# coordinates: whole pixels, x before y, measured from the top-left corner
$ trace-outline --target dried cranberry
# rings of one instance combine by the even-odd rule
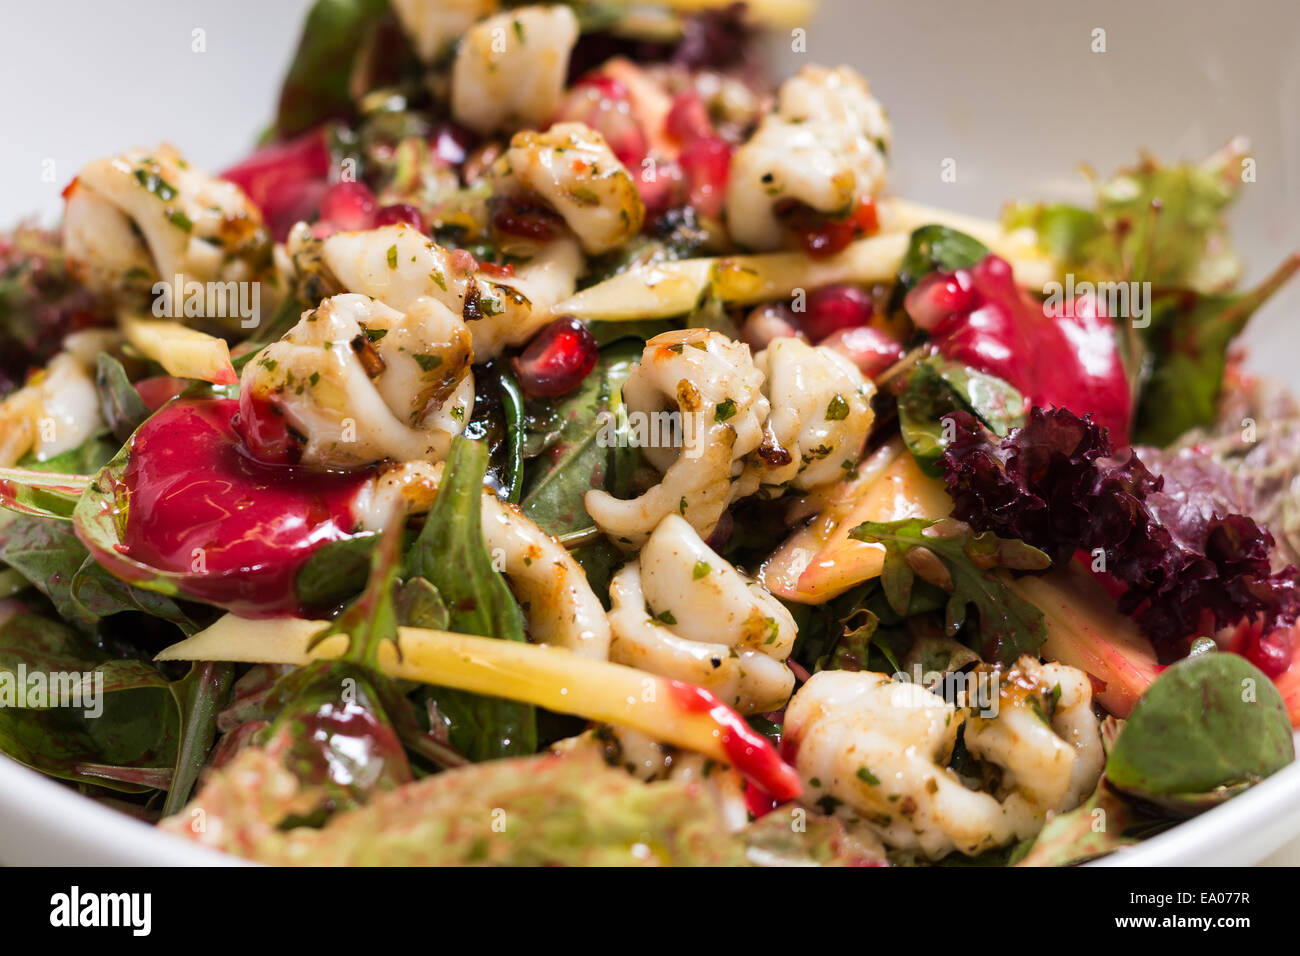
[[[837,330],[865,325],[872,318],[873,306],[870,295],[861,287],[852,285],[829,285],[813,291],[808,295],[803,314],[796,313],[796,321],[811,341],[817,341],[825,338]]]
[[[380,207],[375,213],[374,222],[375,227],[399,224],[407,224],[421,232],[425,232],[425,224],[423,214],[414,206],[407,203],[396,203]]]
[[[534,337],[521,354],[512,360],[512,365],[524,391],[533,396],[552,397],[562,395],[576,388],[595,366],[599,350],[595,339],[583,323],[571,316],[552,321]]]
[[[503,233],[539,241],[548,241],[560,232],[564,225],[563,219],[537,197],[530,194],[516,194],[497,200],[492,224],[495,229]]]

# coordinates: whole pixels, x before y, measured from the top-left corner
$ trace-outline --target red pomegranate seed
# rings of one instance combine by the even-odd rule
[[[302,452],[302,442],[290,429],[280,406],[263,398],[253,396],[248,390],[241,391],[239,412],[234,425],[241,437],[250,456],[267,464],[294,465],[300,461]]]
[[[1286,672],[1292,663],[1293,651],[1290,631],[1283,629],[1277,629],[1263,636],[1250,635],[1244,648],[1244,656],[1271,679],[1275,678]]]
[[[647,219],[651,220],[667,210],[683,204],[686,200],[687,186],[683,170],[677,162],[668,160],[659,160],[649,167],[644,167],[633,175],[646,212]]]
[[[933,331],[943,320],[956,313],[969,311],[974,305],[974,291],[970,273],[966,270],[958,270],[952,274],[932,273],[906,294],[904,301],[904,309],[919,328]]]
[[[764,349],[775,339],[785,337],[805,338],[802,332],[795,326],[793,313],[787,305],[779,303],[768,303],[757,307],[748,314],[741,327],[741,338],[752,350],[757,351]]]
[[[424,232],[425,228],[424,218],[420,210],[411,204],[403,203],[396,203],[380,207],[375,213],[374,222],[375,227],[398,224],[406,224],[414,227],[417,231]]]
[[[135,388],[145,405],[152,411],[156,411],[172,399],[177,396],[192,384],[189,380],[167,376],[156,376],[143,379],[135,383]]]
[[[356,231],[374,228],[376,203],[373,193],[363,182],[336,182],[326,191],[321,200],[319,220],[332,232],[343,231]]]
[[[857,238],[877,232],[879,226],[874,201],[869,195],[859,198],[857,205],[847,218],[836,220],[795,200],[785,200],[777,204],[775,212],[798,243],[811,258],[824,258],[836,254]]]
[[[688,90],[677,95],[674,99],[665,120],[665,128],[669,135],[682,144],[688,144],[697,139],[714,136],[714,129],[706,107],[696,91]]]
[[[817,341],[825,338],[837,330],[865,325],[872,317],[873,305],[869,294],[859,286],[849,285],[830,285],[813,291],[807,297],[804,312],[795,312],[795,321],[810,340]]]
[[[721,212],[728,180],[731,156],[731,146],[717,137],[709,136],[693,141],[683,148],[679,161],[689,183],[690,202],[703,217],[717,218]]]
[[[623,165],[634,172],[639,168],[647,153],[646,138],[632,110],[631,99],[625,86],[614,78],[599,74],[592,74],[581,79],[573,86],[560,106],[558,120],[581,122],[600,133],[605,139],[611,150]]]
[[[576,388],[594,367],[598,356],[598,346],[595,339],[585,325],[574,317],[556,319],[542,329],[529,343],[522,353],[512,360],[512,365],[524,391],[533,396],[552,397],[562,395]]]
[[[871,378],[883,371],[903,357],[904,351],[902,346],[879,330],[870,326],[840,329],[818,343],[842,354],[855,364],[865,377]]]

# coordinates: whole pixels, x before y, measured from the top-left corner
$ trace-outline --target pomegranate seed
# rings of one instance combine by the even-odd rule
[[[431,138],[431,144],[435,157],[446,165],[459,166],[464,163],[472,150],[475,138],[469,131],[453,123],[443,123],[436,128]]]
[[[529,343],[522,353],[512,360],[512,365],[524,391],[533,396],[552,397],[562,395],[576,388],[595,366],[598,355],[598,346],[595,339],[585,325],[576,318],[567,317],[555,320],[543,328]]]
[[[340,182],[330,186],[321,199],[319,220],[333,232],[366,230],[374,227],[376,205],[375,196],[363,182]]]
[[[383,206],[376,211],[373,224],[377,227],[388,225],[407,224],[421,232],[425,231],[424,218],[420,210],[410,204],[404,203],[396,203]]]
[[[955,313],[970,311],[974,302],[974,291],[970,271],[958,270],[951,274],[933,273],[921,280],[904,298],[904,309],[918,327],[925,330],[933,330],[944,320]]]
[[[830,285],[816,290],[808,295],[805,312],[796,315],[796,322],[811,340],[818,341],[841,329],[865,325],[872,317],[873,305],[869,294],[859,286],[847,285]]]
[[[251,457],[268,464],[295,465],[301,460],[302,442],[290,429],[280,406],[245,390],[240,394],[240,409],[234,426],[242,438]]]
[[[729,144],[713,135],[690,142],[682,151],[679,160],[689,184],[690,202],[703,217],[715,218],[721,214],[728,179],[732,149]]]
[[[904,350],[901,345],[874,327],[868,326],[839,329],[817,344],[838,352],[854,363],[866,378],[871,378],[888,368],[904,356]]]
[[[848,216],[842,219],[833,219],[797,200],[781,200],[773,210],[808,256],[815,258],[825,258],[840,252],[856,238],[876,232],[879,227],[874,200],[869,196],[863,196]]]
[[[713,136],[714,130],[707,109],[696,91],[688,90],[676,95],[664,122],[667,133],[682,144],[688,144],[695,140]]]
[[[156,411],[190,386],[191,382],[186,379],[164,376],[156,376],[143,379],[135,383],[135,388],[141,399],[150,411]]]
[[[643,169],[634,177],[640,196],[645,207],[647,220],[651,220],[666,211],[682,204],[686,201],[687,187],[682,168],[675,161],[664,160],[655,162],[653,167]]]
[[[625,86],[614,78],[598,74],[593,74],[580,80],[573,86],[560,106],[558,120],[581,122],[602,135],[619,161],[630,170],[638,169],[647,154],[646,138],[633,112],[630,97]]]
[[[1250,635],[1244,648],[1244,656],[1271,679],[1275,678],[1286,672],[1292,663],[1293,651],[1290,632],[1283,629],[1277,629],[1263,636]]]
[[[778,303],[769,303],[757,307],[750,312],[741,327],[741,339],[755,351],[765,349],[774,339],[785,337],[795,337],[806,339],[794,323],[794,316],[788,306]]]

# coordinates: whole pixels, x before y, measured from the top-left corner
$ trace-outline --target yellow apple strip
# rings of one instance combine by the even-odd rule
[[[939,519],[950,515],[953,504],[939,481],[923,474],[912,456],[903,450],[900,442],[890,442],[860,465],[858,476],[845,480],[830,494],[814,520],[794,533],[760,569],[759,579],[770,591],[782,598],[799,603],[820,604],[881,573],[885,554],[883,545],[850,539],[849,532],[865,521],[885,522],[911,518]]]
[[[554,312],[586,320],[619,321],[674,317],[691,313],[708,294],[727,305],[745,306],[790,298],[796,289],[811,290],[834,283],[873,284],[893,281],[908,247],[910,231],[900,230],[853,241],[840,254],[817,260],[796,251],[681,260],[634,269],[596,284],[555,305]],[[1057,275],[1056,263],[1025,245],[1000,233],[999,241],[989,246],[1011,263],[1017,282],[1025,289],[1040,289]]]
[[[145,357],[157,362],[172,376],[199,380],[221,385],[235,384],[238,380],[232,365],[228,345],[224,340],[169,320],[149,319],[123,313],[119,318],[119,324],[128,342]]]
[[[624,666],[584,657],[565,649],[472,636],[422,628],[400,627],[401,656],[389,642],[380,647],[379,668],[389,676],[520,701],[644,732],[655,739],[698,752],[732,766],[779,800],[792,799],[802,790],[796,773],[779,758],[769,742],[749,729],[743,719],[700,688]],[[157,660],[224,661],[302,665],[312,661],[336,659],[346,651],[347,639],[339,634],[308,650],[311,639],[328,626],[328,622],[292,618],[246,619],[227,614],[205,630],[159,653]]]
[[[745,18],[766,27],[787,28],[799,26],[807,27],[817,8],[816,0],[746,0]],[[690,14],[712,9],[720,9],[730,6],[733,0],[656,0],[656,6],[666,7],[679,13]],[[603,6],[645,7],[645,0],[603,0]]]

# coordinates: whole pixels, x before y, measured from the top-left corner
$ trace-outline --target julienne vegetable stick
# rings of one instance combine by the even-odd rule
[[[157,361],[172,376],[202,380],[220,385],[234,384],[238,379],[232,367],[228,344],[221,339],[169,320],[147,319],[125,313],[119,316],[119,324],[128,342],[147,358]]]
[[[787,28],[806,24],[816,11],[815,0],[747,0],[745,14],[753,21],[769,27]],[[683,14],[692,14],[713,9],[720,9],[729,6],[731,0],[662,0],[661,5]],[[604,6],[619,7],[634,7],[641,5],[638,0],[607,0]]]
[[[795,252],[682,260],[631,270],[586,289],[553,307],[556,314],[571,315],[584,320],[630,321],[690,314],[708,294],[727,305],[743,306],[789,298],[798,289],[810,290],[839,283],[873,284],[893,281],[910,243],[907,230],[859,239],[834,256],[818,260]],[[1041,288],[1055,276],[1055,263],[1043,256],[1027,256],[1020,245],[1001,239],[993,244],[994,251],[1008,254],[1017,282],[1024,288]]]
[[[630,667],[582,657],[564,649],[484,638],[422,628],[400,627],[401,654],[390,643],[381,646],[379,667],[389,676],[521,701],[594,720],[626,727],[729,764],[777,800],[794,799],[803,791],[797,772],[781,760],[768,740],[750,729],[741,717],[707,691],[690,684],[651,675]],[[309,649],[310,640],[328,626],[328,622],[292,618],[246,619],[227,614],[210,627],[158,654],[156,660],[227,661],[302,665],[313,661],[339,658],[347,648],[347,638],[338,634]]]

